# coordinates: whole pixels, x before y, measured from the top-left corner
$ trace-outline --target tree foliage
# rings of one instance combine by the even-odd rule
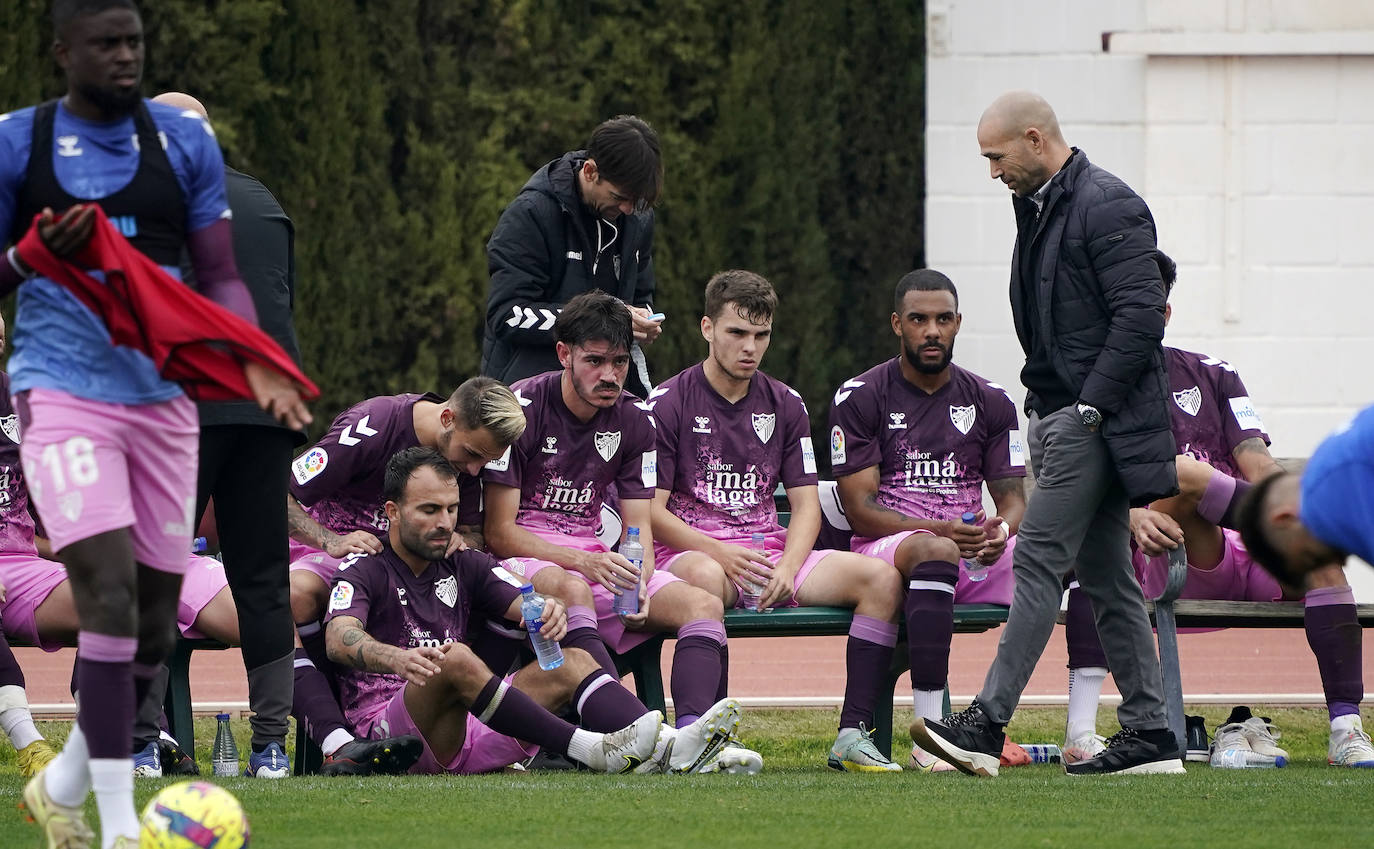
[[[660,130],[667,183],[657,230],[658,308],[668,314],[664,335],[649,352],[655,378],[664,379],[705,354],[697,327],[704,283],[717,270],[739,266],[761,272],[777,285],[782,302],[766,370],[799,389],[820,421],[836,384],[894,353],[886,327],[892,283],[923,260],[924,4],[916,0],[412,0],[165,0],[144,5],[148,45],[146,90],[186,90],[206,103],[229,162],[264,181],[298,224],[297,324],[307,368],[325,392],[315,411],[321,427],[341,408],[368,395],[426,389],[446,391],[478,368],[487,279],[484,245],[501,211],[536,167],[583,143],[597,122],[618,113],[638,113]],[[11,0],[0,7],[0,109],[13,109],[62,93],[49,51],[51,32],[44,0]]]

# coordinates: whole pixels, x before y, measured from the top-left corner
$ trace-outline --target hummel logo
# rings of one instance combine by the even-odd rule
[[[693,432],[705,434],[709,434],[712,432],[709,426],[710,422],[709,417],[705,416],[695,416],[695,425],[693,428]]]

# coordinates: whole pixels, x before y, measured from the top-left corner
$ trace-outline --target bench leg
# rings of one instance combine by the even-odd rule
[[[661,655],[664,639],[662,635],[657,635],[623,655],[615,655],[615,661],[620,674],[630,674],[634,676],[637,697],[649,710],[658,710],[666,714],[666,703],[661,666]]]
[[[887,685],[880,693],[874,712],[874,734],[873,741],[876,748],[886,757],[891,758],[893,740],[894,706],[895,689],[902,673],[898,671],[897,675],[889,675]]]
[[[169,733],[177,740],[179,746],[191,757],[196,758],[189,676],[189,664],[193,649],[188,643],[178,640],[171,656],[167,659],[168,683],[164,700],[164,710],[167,720]]]
[[[1182,695],[1180,664],[1173,602],[1156,602],[1155,609],[1156,629],[1162,679],[1169,727],[1178,741],[1181,754],[1186,750],[1186,734]]]
[[[296,718],[295,758],[294,756],[293,775],[305,775],[319,773],[324,758],[319,747],[309,735],[306,722]]]

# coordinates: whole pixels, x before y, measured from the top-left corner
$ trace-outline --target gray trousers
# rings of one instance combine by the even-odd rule
[[[1123,699],[1117,713],[1122,726],[1142,730],[1168,727],[1161,676],[1152,630],[1130,559],[1129,501],[1100,434],[1083,425],[1073,405],[1040,419],[1032,413],[1029,431],[1031,459],[1037,475],[1036,486],[1019,529],[1013,560],[1014,597],[995,657],[978,699],[990,720],[1003,725],[1008,722],[1052,632],[1062,596],[1064,575],[1072,568],[1092,603],[1098,632],[1112,672]]]

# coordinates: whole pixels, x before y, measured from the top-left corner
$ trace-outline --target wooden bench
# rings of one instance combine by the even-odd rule
[[[828,607],[781,608],[765,613],[737,609],[727,611],[724,620],[727,637],[733,639],[752,637],[799,637],[848,635],[853,612],[849,609]],[[619,671],[634,676],[638,698],[650,709],[664,710],[666,702],[661,674],[661,651],[666,636],[657,635],[616,660]],[[904,644],[905,630],[904,625],[899,629],[899,641],[883,692],[875,708],[874,725],[874,743],[886,755],[891,757],[893,714],[893,698],[898,680],[908,667],[908,655]],[[982,633],[1005,622],[1008,608],[1000,605],[969,604],[954,606],[955,633]]]

